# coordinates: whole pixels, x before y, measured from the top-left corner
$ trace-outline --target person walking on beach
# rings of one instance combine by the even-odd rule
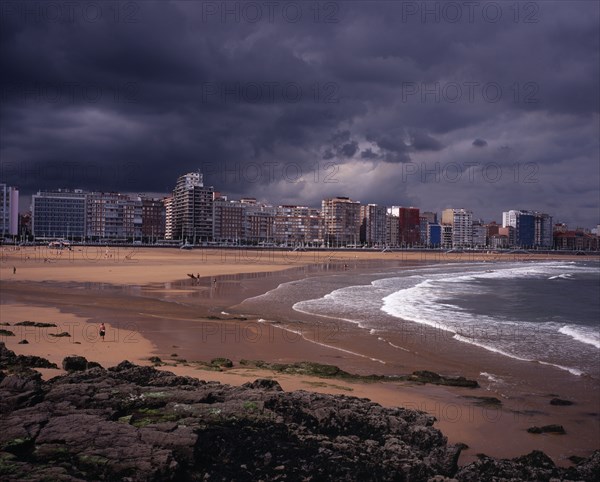
[[[99,334],[102,339],[103,342],[104,340],[106,331],[104,323],[101,323],[99,330]]]
[[[13,275],[16,274],[16,268],[17,267],[13,266]]]

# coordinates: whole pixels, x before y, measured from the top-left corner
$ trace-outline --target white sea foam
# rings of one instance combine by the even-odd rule
[[[492,312],[488,315],[472,313],[450,302],[456,297],[462,298],[481,294],[480,286],[475,282],[480,279],[503,279],[530,278],[547,279],[550,274],[553,279],[573,280],[578,272],[584,273],[597,272],[596,268],[559,264],[551,262],[535,265],[511,265],[490,271],[472,271],[460,273],[447,273],[435,274],[411,287],[394,292],[383,299],[382,311],[394,317],[450,332],[455,340],[477,346],[504,356],[523,361],[538,361],[531,358],[542,357],[547,349],[546,340],[556,332],[556,324],[551,322],[526,322],[518,318],[518,311],[513,314],[513,320]],[[595,329],[570,325],[562,327],[559,331],[580,342],[600,348],[600,337]],[[582,374],[581,370],[553,363],[543,362],[577,375]],[[527,335],[527,345],[522,344]],[[533,343],[538,345],[532,351]]]
[[[281,329],[299,335],[303,339],[314,344],[332,349],[363,358],[369,359],[369,360],[383,364],[386,364],[386,362],[380,359],[372,357],[356,352],[342,348],[337,346],[324,343],[305,337],[301,330],[296,330],[285,327],[281,327]]]
[[[453,337],[453,339],[480,347],[492,352],[521,361],[530,362],[535,360],[518,356],[496,347],[488,344],[473,340],[473,339],[456,334]]]
[[[408,330],[405,334],[416,335],[452,338],[516,360],[548,364],[578,376],[583,373],[580,369],[539,360],[550,354],[551,360],[572,359],[573,344],[580,342],[600,349],[600,337],[590,328],[569,325],[563,326],[565,322],[549,314],[547,320],[529,319],[530,314],[521,315],[519,309],[486,310],[482,308],[478,313],[462,306],[463,300],[473,300],[479,296],[483,303],[485,296],[496,296],[492,284],[483,280],[551,279],[572,280],[598,272],[598,267],[582,266],[575,262],[510,263],[494,263],[492,271],[489,264],[452,264],[404,271],[401,276],[378,279],[369,284],[357,285],[335,289],[320,298],[308,299],[295,303],[292,308],[298,312],[327,319],[341,320],[369,330],[369,334],[376,336],[388,330]],[[572,337],[572,343],[562,342],[555,346],[558,333]],[[378,339],[397,349],[407,350],[379,337]],[[423,329],[414,328],[423,324]]]
[[[457,339],[457,340],[472,344],[496,353],[518,360],[528,362],[533,362],[548,366],[552,366],[559,369],[566,371],[572,374],[577,376],[581,376],[584,372],[575,368],[568,367],[561,365],[544,361],[531,359],[520,357],[502,350],[496,348],[492,346],[477,342],[459,335],[455,335],[453,338]]]
[[[502,383],[503,381],[502,379],[493,374],[486,372],[481,372],[480,375],[486,377],[488,381],[495,383]]]
[[[387,340],[382,337],[378,337],[378,341],[381,341],[388,344],[389,345],[394,348],[399,349],[403,351],[409,352],[411,351],[403,347],[397,345]]]
[[[325,318],[339,320],[346,321],[350,323],[358,325],[360,328],[364,328],[360,320],[357,320],[346,318],[339,316],[327,315],[319,313],[315,313],[314,311],[305,310],[301,308],[306,302],[299,302],[294,304],[292,308],[296,311],[302,313],[314,316],[317,316]]]
[[[584,372],[578,369],[564,366],[557,364],[541,361],[537,362],[543,365],[553,366],[560,369],[568,372],[576,376],[580,376],[584,374]]]
[[[597,329],[582,327],[581,326],[565,325],[557,331],[568,336],[582,343],[594,346],[596,348],[600,349],[600,334]]]
[[[405,348],[394,344],[394,343],[387,341],[388,344],[394,348],[399,349],[403,351],[409,352],[411,351]]]

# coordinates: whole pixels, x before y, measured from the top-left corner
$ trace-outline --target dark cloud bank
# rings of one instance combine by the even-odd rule
[[[252,195],[278,203],[318,204],[323,196],[347,195],[363,202],[410,205],[438,211],[446,207],[468,207],[485,220],[499,219],[502,209],[538,209],[574,225],[592,227],[598,223],[599,156],[599,7],[597,2],[501,2],[270,2],[133,1],[129,2],[5,2],[1,2],[0,57],[1,84],[0,133],[1,178],[27,194],[42,188],[72,187],[129,192],[168,192],[181,172],[202,169],[208,183],[233,196]]]

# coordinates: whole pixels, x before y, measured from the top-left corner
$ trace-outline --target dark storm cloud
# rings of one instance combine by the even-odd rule
[[[483,140],[485,139],[476,138],[472,143],[473,146],[478,147],[483,147],[487,146],[487,141]]]
[[[438,151],[443,148],[442,144],[436,139],[429,134],[425,132],[421,131],[415,131],[410,134],[410,143],[412,148],[418,151],[424,150],[427,151]]]
[[[327,149],[324,153],[322,157],[322,159],[327,160],[333,159],[335,156],[335,154],[329,149]]]
[[[379,155],[374,152],[373,151],[371,148],[368,148],[361,152],[361,158],[366,159],[378,159],[379,157]]]
[[[59,19],[44,1],[7,1],[1,2],[0,55],[0,177],[28,194],[40,188],[72,187],[126,191],[169,191],[178,175],[201,168],[218,190],[236,195],[257,195],[268,191],[273,203],[293,201],[316,205],[332,189],[367,202],[418,204],[428,210],[484,198],[489,206],[476,214],[487,218],[519,201],[541,211],[568,171],[573,184],[553,215],[577,216],[576,224],[595,225],[598,215],[586,205],[588,188],[598,183],[599,7],[597,2],[528,2],[511,5],[496,2],[367,2],[297,2],[284,12],[280,3],[271,11],[258,1],[261,12],[247,2],[134,1],[130,2],[51,2],[61,10]],[[412,171],[468,161],[483,166],[493,163],[504,169],[503,180],[516,178],[506,172],[517,162],[537,164],[537,184],[493,184],[480,175],[471,185],[460,187],[443,179],[435,189]],[[336,186],[323,182],[325,171],[326,163],[337,163]],[[304,184],[290,182],[285,166],[304,172]],[[249,168],[277,165],[250,178]],[[370,181],[356,185],[359,173]]]
[[[343,145],[340,149],[340,153],[345,157],[352,157],[358,150],[358,142],[354,141]]]

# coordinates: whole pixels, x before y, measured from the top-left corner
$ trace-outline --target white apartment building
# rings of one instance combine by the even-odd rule
[[[85,192],[80,189],[70,190],[60,189],[55,191],[40,191],[32,197],[32,233],[35,238],[53,238],[84,239],[86,232],[86,210],[87,196]]]
[[[360,239],[361,243],[365,243],[369,246],[381,246],[386,245],[387,237],[387,207],[376,204],[369,204],[367,205],[360,206],[360,216],[361,220],[360,233]]]
[[[9,186],[3,183],[0,183],[0,234],[2,237],[7,236],[14,236],[18,234],[19,199],[19,192],[17,188]]]
[[[451,226],[452,228],[452,247],[469,247],[473,245],[473,229],[472,212],[464,209],[455,209],[452,208],[443,210],[442,215],[442,225]]]
[[[360,202],[354,201],[347,197],[336,197],[323,200],[321,213],[323,217],[325,228],[325,241],[331,246],[357,245],[360,240],[360,226],[361,222],[360,215]]]

